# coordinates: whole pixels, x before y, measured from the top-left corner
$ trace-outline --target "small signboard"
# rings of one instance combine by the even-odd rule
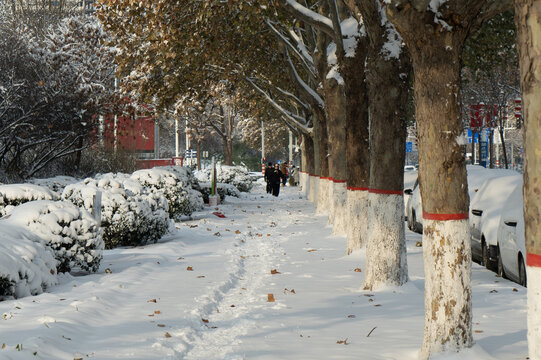
[[[406,142],[406,153],[411,153],[413,150],[413,143],[411,142]]]

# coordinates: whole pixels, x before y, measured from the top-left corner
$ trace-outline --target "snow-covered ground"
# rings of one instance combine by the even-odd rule
[[[0,359],[367,359],[416,359],[422,342],[424,320],[422,247],[415,246],[422,236],[407,231],[407,245],[410,282],[400,288],[390,288],[374,292],[361,289],[366,256],[362,251],[346,256],[346,237],[334,236],[325,216],[317,216],[312,204],[300,198],[296,188],[282,188],[278,199],[268,195],[260,185],[238,198],[227,197],[226,204],[218,206],[225,219],[214,215],[214,208],[195,213],[192,220],[176,224],[177,232],[161,239],[157,244],[128,248],[105,250],[99,273],[79,276],[62,275],[59,285],[38,296],[0,302]],[[477,264],[473,264],[474,347],[459,354],[446,354],[443,359],[526,359],[526,289],[498,277]]]

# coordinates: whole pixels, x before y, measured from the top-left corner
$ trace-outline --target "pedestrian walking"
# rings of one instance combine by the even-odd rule
[[[288,171],[286,163],[282,163],[280,170],[282,174],[282,180],[281,178],[282,184],[283,188],[284,187],[286,186],[286,182],[288,177]]]
[[[273,162],[269,162],[265,169],[265,173],[264,176],[266,183],[266,192],[269,194],[273,193],[272,192],[272,186],[270,182],[270,175],[273,170],[272,163]]]
[[[272,195],[277,197],[279,194],[280,189],[280,185],[282,178],[282,172],[280,171],[279,164],[275,164],[274,168],[270,173],[269,177],[269,181],[271,185],[272,191]]]

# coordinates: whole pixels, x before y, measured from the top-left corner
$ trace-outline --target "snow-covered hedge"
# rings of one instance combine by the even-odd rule
[[[216,191],[220,198],[220,202],[223,202],[226,196],[240,197],[240,191],[234,186],[230,184],[216,183]],[[209,197],[211,193],[211,183],[200,183],[201,192],[205,203],[209,203]]]
[[[49,287],[57,284],[56,271],[56,261],[51,250],[44,246],[41,239],[24,228],[9,224],[4,220],[0,220],[0,226],[2,230],[0,233],[0,300],[12,298],[18,298],[26,296],[39,294],[43,292]]]
[[[15,206],[31,201],[40,200],[58,200],[58,195],[47,188],[37,185],[24,183],[26,184],[16,184],[0,185],[0,215],[3,216]]]
[[[97,222],[87,211],[76,206],[70,202],[42,200],[29,202],[13,208],[4,222],[24,227],[44,240],[45,244],[53,250],[55,257],[58,261],[57,272],[69,272],[76,267],[86,271],[94,272],[98,270],[102,256],[102,251],[104,247],[101,228]]]
[[[69,176],[57,176],[52,178],[39,178],[29,179],[29,183],[45,187],[56,193],[60,196],[63,190],[67,185],[75,183],[81,181],[73,177]]]
[[[93,207],[93,198],[97,191],[102,191],[102,225],[104,229],[103,239],[105,244],[105,248],[113,248],[119,246],[135,246],[157,241],[167,232],[169,227],[168,206],[167,199],[159,193],[145,193],[142,185],[125,174],[110,174],[103,175],[97,180],[89,178],[80,183],[69,185],[63,191],[62,198],[70,201],[76,205],[85,208],[92,213]]]
[[[218,183],[222,183],[234,185],[239,191],[244,192],[249,192],[252,188],[253,184],[250,175],[246,168],[238,166],[216,165],[216,175]],[[207,168],[195,172],[195,177],[201,182],[211,182],[210,175],[211,177],[211,169]]]
[[[145,190],[151,193],[158,193],[163,194],[168,201],[170,218],[179,220],[183,216],[189,216],[195,211],[201,210],[203,206],[203,199],[200,192],[192,189],[190,179],[186,176],[179,178],[176,172],[166,168],[158,168],[139,170],[130,175],[130,179],[135,180],[145,187]]]

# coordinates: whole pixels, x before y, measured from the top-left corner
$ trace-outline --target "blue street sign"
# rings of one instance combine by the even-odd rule
[[[488,141],[481,141],[480,146],[480,165],[486,168],[487,167],[488,159]]]
[[[406,153],[411,153],[413,149],[413,143],[411,142],[406,142]]]
[[[467,136],[469,145],[470,144],[472,143],[472,133],[471,129],[468,128],[467,131]],[[479,139],[480,133],[478,132],[476,132],[475,136],[474,143],[478,144],[479,143]],[[485,130],[487,134],[487,138],[490,134],[490,129],[486,128],[483,130]]]

